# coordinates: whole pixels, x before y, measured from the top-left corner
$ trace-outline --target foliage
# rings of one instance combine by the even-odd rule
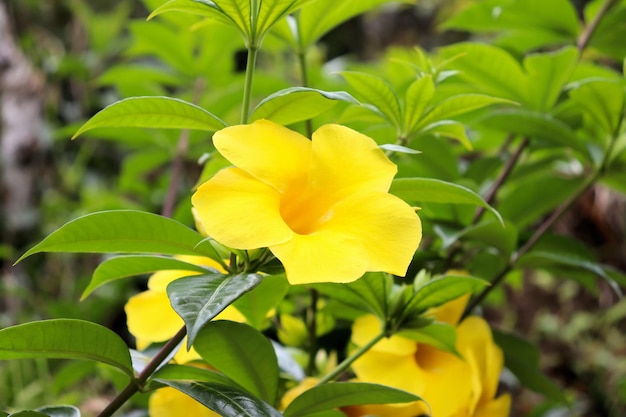
[[[504,365],[516,378],[503,389],[514,392],[520,385],[544,396],[533,416],[582,406],[578,394],[542,373],[541,347],[514,334],[513,306],[503,301],[503,287],[515,294],[515,280],[525,273],[580,288],[598,298],[610,287],[617,299],[626,286],[626,273],[604,261],[602,251],[582,239],[557,232],[558,221],[598,186],[626,196],[626,52],[624,48],[626,1],[591,0],[578,15],[571,1],[491,0],[446,3],[440,29],[463,31],[468,39],[428,51],[419,47],[386,49],[378,59],[365,63],[347,56],[331,74],[322,39],[349,19],[393,4],[403,11],[415,11],[414,2],[302,0],[144,0],[139,19],[131,18],[132,2],[123,0],[109,15],[96,12],[84,1],[69,2],[97,59],[90,61],[67,55],[53,75],[81,81],[86,108],[79,118],[68,118],[55,131],[54,149],[75,148],[76,163],[62,165],[61,184],[75,193],[74,203],[50,190],[43,203],[45,238],[15,256],[17,267],[27,268],[39,253],[50,263],[62,252],[92,254],[84,281],[70,282],[75,296],[98,307],[91,315],[46,313],[0,330],[0,359],[31,359],[41,367],[49,359],[74,359],[67,386],[95,370],[119,392],[98,415],[106,417],[123,407],[146,408],[141,393],[174,388],[221,416],[331,416],[393,413],[398,402],[427,413],[436,395],[455,395],[443,389],[435,393],[411,385],[395,387],[350,379],[388,370],[374,367],[362,372],[365,360],[411,347],[397,357],[417,361],[414,349],[433,350],[445,368],[470,357],[474,397],[470,413],[509,395],[496,397],[497,376]],[[177,278],[167,285],[168,304],[153,308],[175,310],[181,328],[169,341],[131,348],[121,335],[98,324],[109,309],[120,307],[135,290],[129,278],[175,270]],[[81,416],[74,406],[44,406],[59,403],[55,398],[21,403],[16,395],[0,402],[8,416]],[[503,311],[498,331],[482,330],[484,352],[475,353],[460,326],[487,322],[468,315]],[[107,183],[82,185],[105,149],[119,166],[119,172],[103,174]],[[352,328],[369,316],[377,328],[368,340],[343,339],[336,346],[337,332]],[[621,400],[598,405],[617,416],[626,409],[624,375],[611,388]],[[242,316],[240,322],[214,319],[232,304]],[[219,269],[189,261],[182,254],[215,260]],[[197,358],[181,364],[174,354],[194,348]],[[601,329],[606,333],[624,313],[614,306],[617,318]],[[62,272],[47,268],[37,280]],[[313,387],[305,387],[304,375],[316,378]],[[54,377],[62,386],[62,369]],[[243,50],[247,62],[237,64]]]

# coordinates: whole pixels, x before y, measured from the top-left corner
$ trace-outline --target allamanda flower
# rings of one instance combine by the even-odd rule
[[[235,166],[224,169],[199,187],[192,200],[203,227],[210,236],[224,245],[238,249],[268,248],[284,265],[288,280],[293,284],[321,282],[349,282],[357,279],[368,271],[383,271],[403,276],[421,239],[421,224],[414,210],[402,200],[387,193],[397,170],[372,139],[344,126],[326,125],[319,128],[310,140],[296,132],[266,120],[260,120],[250,124],[229,127],[215,133],[213,139],[216,149]]]
[[[184,324],[182,319],[171,306],[166,290],[168,284],[176,279],[188,276],[197,275],[198,272],[177,270],[165,270],[154,273],[148,281],[148,289],[130,298],[125,307],[129,332],[136,338],[136,344],[139,351],[147,348],[151,343],[164,342],[173,337]],[[179,256],[178,259],[198,265],[206,266],[224,272],[217,262],[209,258],[194,256]],[[215,320],[222,319],[241,322],[245,321],[244,317],[232,304],[215,318]],[[192,348],[189,352],[182,347],[175,356],[177,362],[182,363],[201,358]]]
[[[357,360],[352,366],[359,381],[378,383],[402,389],[420,396],[430,405],[430,410],[424,401],[407,404],[346,407],[343,411],[350,417],[358,417],[368,415],[383,417],[411,417],[425,415],[436,417],[508,417],[510,407],[510,396],[505,394],[495,398],[499,377],[503,367],[503,355],[499,347],[494,343],[489,325],[480,317],[469,317],[458,323],[469,296],[463,296],[429,312],[438,320],[457,326],[456,347],[462,358],[427,345],[397,335],[381,341]],[[374,315],[368,315],[355,320],[352,341],[357,345],[363,345],[380,332],[380,323]]]

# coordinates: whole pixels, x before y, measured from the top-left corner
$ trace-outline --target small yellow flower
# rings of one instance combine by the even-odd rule
[[[423,402],[405,404],[381,405],[347,407],[344,411],[351,417],[374,415],[381,417],[407,417],[425,414],[434,417],[507,417],[510,409],[510,396],[506,394],[494,399],[503,365],[503,355],[499,347],[494,344],[489,325],[480,317],[468,317],[457,325],[469,296],[463,296],[429,312],[436,319],[457,326],[456,347],[463,359],[425,344],[421,344],[399,336],[393,336],[378,343],[352,365],[359,381],[378,383],[405,390],[420,396],[429,404],[430,408]],[[380,323],[374,315],[368,315],[355,320],[352,341],[357,345],[362,345],[380,332]]]
[[[171,306],[166,290],[168,284],[177,279],[187,276],[198,275],[196,271],[168,270],[154,273],[148,281],[148,290],[131,297],[125,306],[125,310],[127,317],[127,325],[130,332],[136,339],[137,349],[142,350],[148,347],[151,343],[164,342],[172,338],[185,323]],[[198,265],[206,266],[224,272],[217,262],[209,258],[193,256],[179,256],[178,259]],[[229,306],[214,319],[222,319],[241,322],[246,321],[243,316],[234,306]],[[175,358],[177,362],[184,363],[199,358],[199,356],[193,349],[189,351],[183,348],[177,352]]]
[[[324,125],[314,133],[311,141],[298,133],[266,120],[260,120],[250,124],[229,127],[215,133],[213,139],[217,150],[235,166],[224,169],[202,185],[192,197],[192,201],[205,231],[214,239],[227,246],[238,249],[251,249],[268,247],[283,264],[291,284],[323,282],[352,282],[368,271],[383,271],[403,276],[421,239],[421,224],[414,210],[402,200],[387,193],[397,170],[372,139],[346,127],[338,125]]]

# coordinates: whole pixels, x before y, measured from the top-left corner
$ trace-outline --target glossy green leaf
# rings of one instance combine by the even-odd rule
[[[0,360],[5,360],[25,358],[57,358],[88,359],[98,361],[118,368],[133,378],[133,370],[128,349],[123,340],[111,330],[91,322],[72,319],[56,319],[52,320],[37,321],[0,329]]]
[[[264,276],[263,281],[255,288],[234,302],[234,306],[244,315],[247,323],[256,328],[259,329],[266,323],[268,314],[273,309],[285,298],[289,288],[289,284],[284,275],[278,275],[276,276]]]
[[[521,109],[513,109],[492,111],[483,121],[487,126],[505,131],[519,134],[519,135],[541,140],[549,143],[574,149],[588,157],[588,151],[584,142],[569,126],[548,114],[526,110]]]
[[[536,347],[530,343],[512,334],[502,332],[493,329],[493,336],[496,343],[503,351],[505,359],[505,365],[519,380],[524,386],[557,401],[565,402],[564,391],[543,374],[540,367],[540,356]]]
[[[208,268],[173,258],[157,256],[153,256],[131,255],[132,256],[121,256],[108,259],[102,262],[94,271],[93,275],[89,284],[81,296],[81,300],[85,298],[97,288],[109,282],[116,280],[133,276],[151,273],[162,270],[171,270],[188,271],[192,274],[202,273],[217,272]]]
[[[377,108],[387,119],[394,127],[399,127],[402,119],[399,100],[396,94],[388,83],[379,77],[370,74],[350,71],[343,71],[341,74],[354,90],[356,95],[361,101]]]
[[[494,104],[502,103],[511,104],[516,104],[513,101],[485,95],[479,94],[461,94],[445,99],[439,103],[421,119],[416,129],[421,129],[432,123],[442,120],[449,119],[462,114],[488,106]]]
[[[289,14],[293,13],[304,6],[310,3],[316,3],[317,0],[264,0],[259,1],[260,5],[258,20],[256,24],[257,32],[262,37],[270,29],[280,20]]]
[[[199,383],[162,380],[157,381],[174,388],[193,398],[222,417],[282,417],[282,414],[265,402],[253,396],[248,392],[225,385],[216,383],[206,382]]]
[[[564,86],[569,79],[578,61],[578,50],[574,47],[568,47],[551,53],[531,54],[525,59],[523,64],[529,79],[527,97],[532,109],[545,112],[551,109],[554,105],[562,92]]]
[[[10,417],[49,417],[48,415],[42,412],[37,411],[33,410],[22,410],[24,411],[20,411],[7,415]]]
[[[353,17],[366,12],[384,4],[389,3],[389,0],[370,0],[348,1],[324,0],[317,0],[302,8],[298,17],[298,25],[301,48],[305,50],[317,42],[321,37],[332,29],[337,27],[341,23]],[[412,0],[403,0],[402,3],[412,3]]]
[[[229,378],[221,373],[215,371],[194,366],[174,364],[167,364],[156,371],[151,378],[155,380],[192,380],[198,382],[211,382],[233,387],[239,389],[244,389]]]
[[[423,401],[420,397],[414,394],[394,388],[376,384],[356,382],[334,382],[313,387],[295,398],[284,411],[284,417],[302,417],[309,416],[315,413],[341,407],[353,405],[403,403],[418,401]]]
[[[475,205],[484,207],[494,214],[503,225],[503,221],[499,213],[485,202],[479,195],[467,188],[456,184],[435,179],[427,178],[397,178],[391,184],[390,192],[408,202],[421,203],[428,203],[467,204]]]
[[[422,117],[426,108],[434,96],[435,88],[431,75],[427,75],[416,80],[410,84],[405,94],[404,123],[404,127],[405,133],[409,134],[418,130],[418,123],[423,119]]]
[[[461,57],[450,63],[450,68],[460,71],[459,76],[474,86],[487,94],[525,104],[528,85],[528,81],[526,75],[517,61],[504,50],[491,45],[474,43],[460,43],[440,49],[443,57],[451,57],[461,55]]]
[[[262,100],[253,111],[252,116],[252,120],[263,119],[269,119],[279,124],[286,125],[315,117],[339,103],[341,101],[354,104],[360,104],[357,100],[348,93],[341,91],[330,92],[304,87],[292,87],[277,92]]]
[[[430,308],[439,306],[449,301],[488,285],[487,281],[474,277],[462,275],[455,275],[450,274],[432,279],[416,290],[415,294],[410,300],[406,308],[409,311],[424,311]]]
[[[80,410],[74,406],[68,405],[60,405],[56,406],[47,406],[41,407],[36,409],[36,411],[43,413],[51,417],[80,417],[81,415]]]
[[[224,22],[230,23],[226,16],[223,15],[220,9],[216,6],[214,2],[209,0],[170,0],[160,6],[149,15],[147,19],[149,20],[163,13],[174,11],[187,13],[215,19]]]
[[[15,262],[19,262],[32,254],[44,252],[105,253],[148,253],[202,255],[211,256],[203,251],[201,246],[195,246],[204,239],[200,234],[169,218],[150,213],[131,210],[116,210],[93,213],[83,216],[69,222],[49,235],[42,241],[29,250]]]
[[[223,128],[227,125],[216,116],[200,107],[176,98],[166,97],[134,97],[121,100],[106,107],[92,117],[73,135],[72,139],[91,129],[106,127],[134,127],[180,129],[191,129],[209,131],[215,131]]]
[[[440,120],[442,121],[435,122],[427,126],[422,130],[421,134],[431,134],[437,137],[445,137],[458,140],[462,144],[469,150],[474,149],[466,134],[465,127],[462,123],[450,120]]]
[[[188,348],[190,348],[202,327],[228,306],[244,294],[260,284],[262,277],[258,274],[242,274],[232,276],[220,274],[208,274],[182,278],[172,282],[167,286],[167,291],[172,307],[184,320],[188,335]]]
[[[208,364],[224,374],[257,397],[273,405],[276,398],[278,378],[279,374],[276,355],[272,346],[268,339],[257,330],[245,324],[228,321],[216,321],[210,323],[200,331],[193,345],[196,350]]]
[[[436,322],[430,323],[430,325],[416,329],[401,329],[396,335],[421,343],[427,344],[440,350],[460,356],[456,349],[456,327],[447,323]]]

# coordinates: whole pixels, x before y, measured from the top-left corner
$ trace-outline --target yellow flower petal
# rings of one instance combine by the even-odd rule
[[[427,416],[429,412],[427,405],[423,402],[417,401],[418,402],[393,404],[379,404],[342,407],[341,410],[347,417],[363,417],[367,416],[386,417],[406,417]]]
[[[220,153],[234,165],[279,191],[284,191],[287,187],[296,183],[303,183],[306,179],[311,156],[311,143],[308,139],[296,132],[267,120],[259,120],[249,125],[240,125],[228,127],[215,133],[213,137],[214,144]]]
[[[291,238],[293,231],[289,228],[280,215],[280,195],[274,188],[257,180],[239,168],[228,168],[219,172],[211,179],[200,186],[192,198],[193,206],[197,209],[202,225],[214,239],[227,246],[239,249],[252,249],[274,245],[285,242]]]
[[[452,300],[440,306],[429,309],[426,315],[433,317],[438,321],[450,324],[456,326],[462,315],[471,295],[469,293]]]
[[[352,364],[353,370],[360,381],[381,384],[397,388],[420,395],[424,390],[426,385],[431,383],[417,363],[412,355],[401,356],[391,353],[374,350],[369,350]]]
[[[183,325],[183,321],[171,307],[167,294],[165,290],[149,290],[131,297],[125,306],[125,310],[127,317],[127,325],[131,334],[144,341],[159,342],[169,340]]]
[[[510,412],[511,404],[511,398],[509,394],[504,394],[493,400],[484,405],[480,405],[477,409],[472,417],[508,417]]]
[[[220,415],[207,408],[190,397],[175,389],[170,387],[164,387],[156,391],[150,396],[149,403],[149,413],[150,417],[163,417],[182,416],[205,417],[220,417]]]
[[[285,268],[287,278],[292,285],[301,284],[327,282],[345,283],[356,280],[366,272],[367,264],[367,253],[358,240],[351,236],[328,230],[307,235],[294,234],[292,239],[282,244],[270,247],[271,251],[282,263]]]
[[[364,346],[376,337],[381,331],[381,324],[378,318],[373,315],[369,314],[360,317],[355,320],[352,327],[351,341],[358,346]],[[413,356],[417,350],[417,345],[414,341],[398,336],[391,336],[393,337],[382,339],[371,349],[380,352],[384,352],[401,356]]]
[[[381,192],[361,192],[346,198],[333,207],[331,219],[321,226],[319,230],[329,230],[340,231],[348,235],[356,237],[364,247],[369,256],[361,262],[367,262],[367,271],[384,271],[400,276],[404,276],[415,251],[421,239],[422,233],[420,220],[414,210],[402,200],[392,195]]]
[[[387,192],[397,171],[397,167],[384,154],[374,140],[356,131],[341,125],[324,125],[313,134],[312,145],[311,185],[315,189],[325,190],[335,196],[346,196],[361,191],[374,191]]]

